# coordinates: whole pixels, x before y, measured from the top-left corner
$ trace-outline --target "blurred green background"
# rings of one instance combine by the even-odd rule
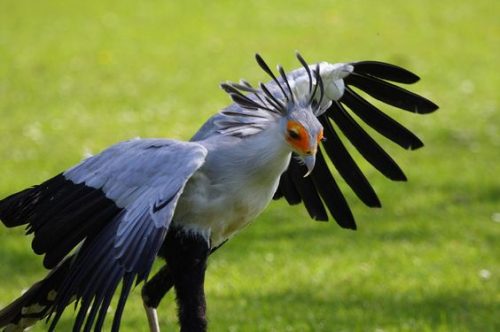
[[[487,0],[465,1],[231,1],[52,1],[0,0],[0,193],[1,197],[54,175],[79,161],[86,153],[95,153],[113,143],[135,136],[188,139],[210,115],[227,105],[230,99],[218,87],[219,82],[244,78],[254,82],[267,78],[254,62],[253,54],[258,51],[272,64],[280,63],[290,70],[298,66],[293,51],[300,50],[307,60],[336,62],[372,59],[399,64],[419,74],[423,80],[411,89],[435,101],[442,109],[426,117],[388,109],[389,114],[404,122],[424,140],[426,148],[409,153],[376,136],[405,170],[410,180],[407,184],[391,183],[369,167],[364,167],[384,203],[384,209],[368,209],[346,190],[358,222],[358,232],[342,230],[334,223],[311,222],[302,206],[289,207],[283,202],[274,202],[256,222],[230,242],[211,259],[206,283],[210,331],[500,331],[500,100],[499,96],[500,2]],[[29,239],[22,236],[24,230],[0,228],[0,308],[19,295],[21,290],[45,274],[40,259],[31,253]],[[147,325],[137,288],[127,303],[122,331],[146,331]],[[160,305],[160,322],[165,331],[177,330],[174,299],[171,293]],[[75,313],[70,308],[61,323],[60,331],[69,330]],[[41,323],[33,330],[42,331],[47,328]]]

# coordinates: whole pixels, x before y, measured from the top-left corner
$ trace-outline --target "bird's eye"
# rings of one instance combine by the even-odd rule
[[[288,132],[288,136],[293,139],[296,140],[300,139],[300,134],[298,130],[294,129],[289,129]]]
[[[323,130],[321,130],[318,135],[317,138],[318,143],[321,142],[327,141],[326,140],[326,139],[323,135]]]

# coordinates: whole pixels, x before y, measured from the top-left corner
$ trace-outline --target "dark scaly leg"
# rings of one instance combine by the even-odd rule
[[[156,309],[164,296],[174,285],[176,292],[180,328],[181,332],[199,332],[206,331],[206,309],[204,289],[204,279],[207,261],[210,252],[209,243],[200,235],[185,232],[173,226],[169,231],[161,249],[158,255],[166,259],[167,265],[161,268],[159,272],[143,286],[142,295],[151,331],[158,332],[159,328]]]
[[[177,299],[180,328],[181,332],[201,332],[206,331],[207,326],[206,317],[206,307],[204,287],[205,272],[210,251],[209,244],[202,236],[190,233],[176,232],[171,241],[167,242],[166,258],[172,272]]]
[[[147,316],[150,329],[151,332],[160,332],[157,311],[159,304],[163,298],[174,285],[174,281],[172,271],[169,265],[165,265],[142,287],[142,297]],[[173,250],[174,245],[166,245],[167,241],[166,241],[159,252],[159,256],[166,259],[167,257],[167,250],[172,251],[171,256],[175,250]],[[171,242],[173,235],[180,231],[173,229],[166,239]],[[213,253],[225,243],[225,242],[216,247],[210,249],[209,255]],[[202,238],[200,241],[204,241]]]
[[[157,308],[161,300],[165,295],[174,285],[172,273],[168,265],[165,265],[142,287],[142,297],[147,316],[150,329],[151,332],[160,332],[159,324],[157,314]]]

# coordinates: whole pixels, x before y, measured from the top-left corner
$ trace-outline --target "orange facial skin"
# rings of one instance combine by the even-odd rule
[[[320,141],[323,141],[324,138],[323,133],[323,128],[318,135],[317,138],[317,143],[319,144]]]
[[[298,122],[291,120],[287,122],[287,132],[286,139],[289,144],[298,152],[304,155],[310,155],[316,152],[312,151],[309,138],[309,135],[306,129]],[[323,138],[323,131],[321,131],[317,138],[318,144]]]

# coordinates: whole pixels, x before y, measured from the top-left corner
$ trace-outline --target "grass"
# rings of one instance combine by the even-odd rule
[[[272,63],[282,63],[287,68],[298,67],[292,53],[298,48],[308,60],[333,62],[372,59],[396,63],[416,71],[424,80],[413,88],[441,105],[440,112],[425,117],[390,111],[422,137],[427,147],[411,154],[379,139],[405,170],[410,180],[407,184],[391,183],[368,167],[364,167],[383,201],[384,209],[374,210],[363,207],[352,194],[347,194],[358,220],[358,232],[343,231],[333,223],[312,223],[302,207],[289,207],[283,202],[274,202],[250,227],[235,238],[211,259],[206,283],[211,331],[500,331],[500,214],[500,83],[498,63],[500,26],[498,22],[499,3],[488,1],[328,1],[259,1],[107,2],[3,0],[0,13],[0,151],[0,197],[38,182],[78,162],[85,153],[98,151],[115,142],[135,136],[188,139],[207,118],[230,101],[217,86],[219,82],[244,77],[253,82],[266,79],[251,57],[258,50]],[[19,295],[21,290],[45,274],[22,231],[0,228],[0,307]],[[123,332],[147,329],[138,290],[129,299],[123,321]],[[159,306],[163,330],[176,330],[174,299],[171,293]],[[61,322],[61,330],[69,330],[74,316],[70,309]],[[33,331],[42,331],[47,328],[41,323]]]

